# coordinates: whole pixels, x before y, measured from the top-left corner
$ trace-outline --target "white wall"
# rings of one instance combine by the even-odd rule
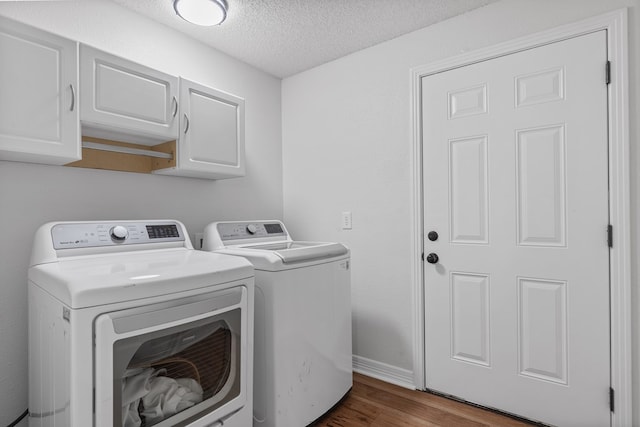
[[[354,351],[357,358],[399,379],[411,378],[413,345],[412,297],[410,260],[411,252],[411,196],[410,155],[412,148],[410,73],[411,68],[624,7],[630,7],[629,38],[631,101],[632,259],[637,259],[640,234],[638,219],[640,205],[638,131],[637,118],[640,95],[638,84],[640,37],[640,0],[503,0],[291,77],[283,81],[283,128],[284,208],[286,224],[295,237],[303,239],[325,239],[345,242],[352,250],[352,279]],[[640,392],[640,327],[634,328],[634,401],[639,402]],[[639,325],[640,293],[638,289],[638,263],[632,270],[633,302],[633,325]],[[340,211],[353,211],[353,231],[340,230]],[[635,404],[633,425],[640,425],[640,403]]]
[[[155,23],[110,2],[83,1],[77,2],[0,2],[0,14],[174,74],[238,95],[246,99],[246,137],[247,177],[217,181],[5,162],[0,162],[0,426],[6,426],[27,408],[27,289],[26,274],[34,230],[42,223],[55,220],[174,218],[183,221],[191,233],[202,230],[209,221],[227,219],[282,218],[282,177],[280,80],[248,66],[166,27]]]

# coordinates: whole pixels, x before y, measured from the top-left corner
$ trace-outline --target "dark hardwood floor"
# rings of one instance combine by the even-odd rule
[[[482,426],[503,427],[529,427],[533,425],[519,420],[429,393],[407,389],[355,373],[352,390],[346,398],[331,412],[314,424],[314,427],[362,427],[366,426],[389,427],[395,426],[412,427],[424,426],[459,427],[478,427]]]

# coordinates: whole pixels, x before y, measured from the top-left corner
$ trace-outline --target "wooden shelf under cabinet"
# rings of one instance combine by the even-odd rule
[[[151,173],[156,170],[162,169],[171,168],[176,166],[176,140],[166,142],[152,146],[133,144],[85,136],[81,140],[117,147],[125,147],[142,150],[147,150],[165,153],[172,155],[170,159],[158,158],[142,155],[106,151],[83,147],[81,160],[66,164],[65,166],[130,172],[143,173]]]

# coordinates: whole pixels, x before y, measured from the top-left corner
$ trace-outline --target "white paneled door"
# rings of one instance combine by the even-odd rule
[[[605,78],[607,37],[605,30],[431,75],[422,78],[423,177],[424,181],[426,382],[427,388],[552,425],[565,426],[610,426],[609,390],[610,386],[608,200],[607,91]]]

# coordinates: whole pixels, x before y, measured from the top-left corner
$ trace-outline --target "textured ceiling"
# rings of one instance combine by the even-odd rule
[[[172,0],[110,0],[186,34],[272,75],[283,78],[357,51],[480,7],[498,0],[227,0],[229,4],[228,18],[222,25],[213,27],[201,27],[187,23],[175,15]]]

